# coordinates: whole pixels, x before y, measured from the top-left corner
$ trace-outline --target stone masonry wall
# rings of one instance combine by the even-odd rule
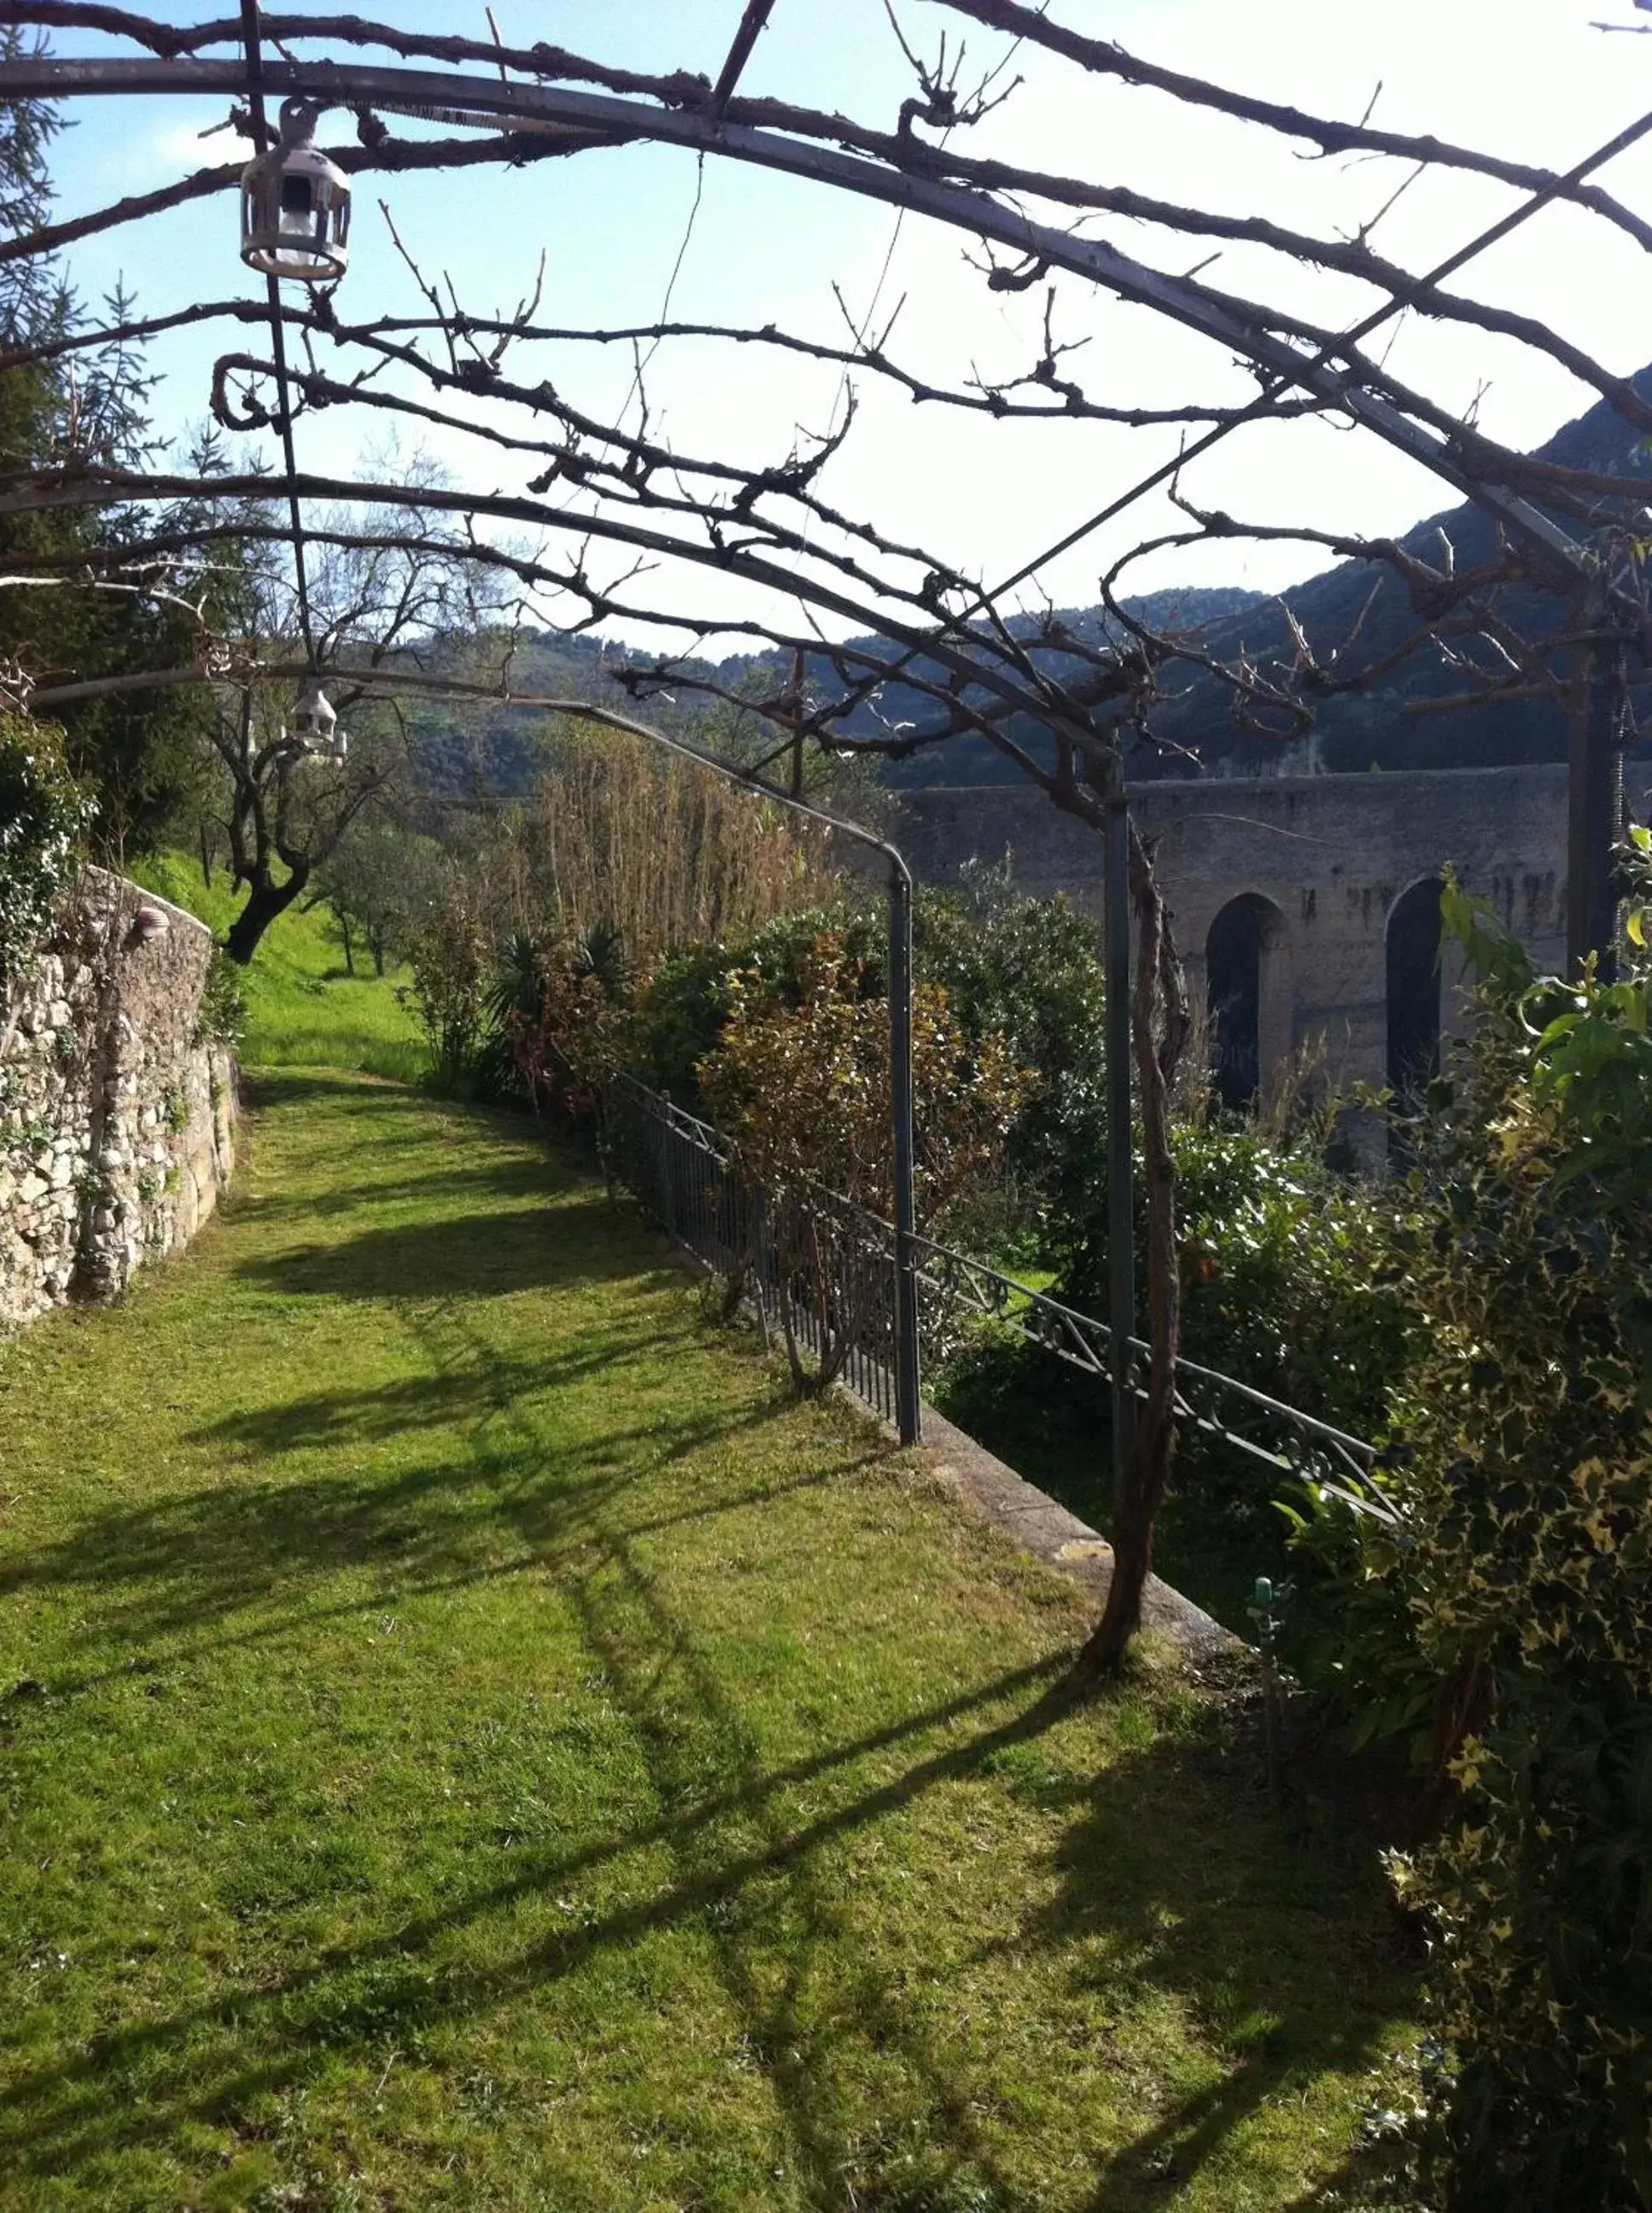
[[[1207,940],[1215,918],[1236,896],[1259,899],[1271,921],[1260,992],[1264,1070],[1308,1046],[1322,1052],[1329,1075],[1344,1087],[1386,1082],[1387,928],[1397,902],[1410,886],[1451,865],[1467,890],[1486,896],[1543,967],[1561,965],[1564,954],[1566,769],[1532,765],[1515,769],[1143,783],[1131,796],[1133,817],[1151,840],[1196,1002],[1203,1000]],[[925,789],[905,793],[891,833],[920,879],[947,882],[972,855],[994,863],[1010,854],[1016,885],[1039,896],[1062,891],[1100,918],[1104,877],[1102,839],[1028,786],[1005,789]],[[1448,1034],[1464,1021],[1458,975],[1448,973],[1442,1015]]]
[[[141,1265],[187,1242],[226,1190],[233,1166],[236,1075],[231,1051],[198,1034],[212,948],[210,931],[186,912],[117,877],[93,870],[65,907],[57,932],[9,1009],[0,1005],[0,1328],[16,1327],[68,1299],[116,1297]]]

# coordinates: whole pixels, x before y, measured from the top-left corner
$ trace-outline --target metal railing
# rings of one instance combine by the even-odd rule
[[[625,1182],[676,1241],[754,1302],[767,1325],[787,1331],[814,1356],[841,1356],[840,1378],[877,1414],[893,1418],[896,1271],[894,1229],[877,1216],[824,1188],[812,1187],[801,1216],[811,1242],[806,1263],[741,1162],[722,1133],[625,1076],[610,1088],[606,1140],[610,1173]],[[1399,1517],[1370,1485],[1374,1447],[1235,1379],[1185,1359],[1177,1364],[1176,1412],[1200,1432],[1278,1471],[1311,1480],[1359,1512],[1393,1523]],[[926,1363],[937,1363],[959,1348],[971,1324],[989,1320],[1105,1384],[1111,1378],[1113,1334],[1107,1326],[973,1259],[920,1235],[913,1238],[920,1341]],[[1130,1387],[1144,1399],[1151,1348],[1134,1337],[1127,1341]]]
[[[824,1188],[810,1191],[806,1219],[777,1216],[765,1192],[748,1176],[723,1133],[623,1075],[612,1081],[607,1100],[605,1144],[608,1172],[625,1183],[675,1240],[756,1306],[764,1326],[788,1335],[814,1360],[835,1362],[835,1375],[881,1418],[896,1423],[899,1412],[896,1381],[897,1290],[893,1228]],[[798,1250],[800,1228],[809,1240],[809,1251]]]

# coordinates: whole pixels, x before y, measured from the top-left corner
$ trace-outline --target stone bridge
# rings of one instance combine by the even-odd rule
[[[1453,948],[1440,955],[1439,897],[1442,871],[1449,865],[1467,890],[1484,895],[1543,966],[1559,966],[1564,954],[1566,770],[1558,765],[1505,769],[1144,783],[1132,796],[1133,815],[1153,840],[1196,1002],[1210,1012],[1217,1088],[1232,1104],[1267,1094],[1297,1055],[1314,1055],[1332,1084],[1409,1087],[1438,1064],[1441,1041],[1462,1028],[1466,1007]],[[892,832],[921,879],[944,883],[972,857],[996,863],[1009,855],[1018,887],[1044,896],[1061,891],[1100,918],[1103,875],[1101,839],[1029,787],[924,789],[904,793]],[[1370,1129],[1350,1132],[1369,1157],[1381,1141]]]

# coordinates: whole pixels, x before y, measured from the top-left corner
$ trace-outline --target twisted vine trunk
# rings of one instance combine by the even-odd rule
[[[1116,1466],[1112,1543],[1113,1569],[1102,1618],[1078,1657],[1080,1676],[1094,1678],[1115,1672],[1140,1625],[1143,1594],[1151,1569],[1155,1529],[1171,1472],[1175,1447],[1174,1384],[1180,1343],[1180,1298],[1170,1112],[1174,1078],[1192,1028],[1186,985],[1150,854],[1131,826],[1129,887],[1137,933],[1137,966],[1131,997],[1132,1042],[1143,1125],[1149,1235],[1147,1279],[1150,1360],[1148,1397],[1129,1455]]]

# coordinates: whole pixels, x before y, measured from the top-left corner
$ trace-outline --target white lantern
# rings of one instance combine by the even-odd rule
[[[294,710],[292,736],[304,751],[312,753],[326,753],[342,759],[342,734],[337,732],[337,715],[317,679],[310,678],[301,692]]]
[[[320,284],[340,278],[346,268],[351,194],[344,175],[313,143],[318,108],[302,100],[290,99],[280,108],[279,143],[247,165],[241,179],[241,259],[267,276]]]

